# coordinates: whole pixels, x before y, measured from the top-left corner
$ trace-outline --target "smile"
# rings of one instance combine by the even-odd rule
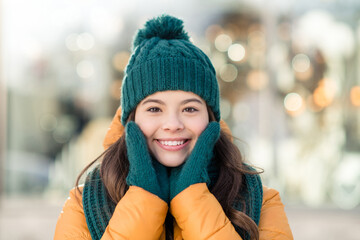
[[[170,151],[177,151],[182,149],[187,146],[190,141],[188,140],[190,139],[176,140],[163,140],[157,139],[156,141],[157,143],[162,149]]]
[[[159,140],[160,144],[169,146],[173,146],[180,145],[184,144],[185,141],[184,140],[182,141],[160,141]]]

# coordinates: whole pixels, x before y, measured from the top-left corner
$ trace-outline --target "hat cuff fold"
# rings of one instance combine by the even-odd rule
[[[192,92],[202,97],[212,110],[217,121],[220,121],[219,100],[219,92],[215,72],[211,71],[212,68],[203,65],[199,60],[180,57],[159,57],[159,58],[148,60],[137,66],[130,69],[124,79],[122,87],[122,95],[121,99],[122,113],[121,121],[124,126],[130,113],[130,112],[134,110],[139,102],[148,96],[158,91],[179,90]]]

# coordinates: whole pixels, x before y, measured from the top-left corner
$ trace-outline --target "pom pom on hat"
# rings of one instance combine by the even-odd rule
[[[143,41],[154,37],[158,37],[161,39],[178,39],[189,40],[188,34],[184,31],[183,26],[183,21],[177,18],[173,17],[169,15],[162,15],[152,19],[146,22],[144,28],[139,30],[136,35],[133,42],[133,49],[140,45]]]
[[[192,92],[204,99],[213,112],[215,117],[216,121],[220,121],[219,92],[219,87],[217,82],[215,70],[209,58],[197,47],[190,42],[188,34],[183,30],[183,21],[177,18],[167,15],[162,15],[147,21],[143,28],[139,30],[134,38],[133,47],[133,52],[126,68],[121,90],[121,122],[125,126],[129,115],[144,98],[156,92],[163,91],[171,91],[179,90]]]

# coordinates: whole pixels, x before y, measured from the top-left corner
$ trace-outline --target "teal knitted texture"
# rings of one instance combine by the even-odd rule
[[[150,21],[146,21],[145,28],[139,30],[133,42],[133,49],[140,45],[144,41],[153,37],[157,36],[161,38],[168,39],[182,39],[189,40],[189,36],[183,29],[183,23],[181,20],[165,14],[154,18]]]
[[[253,218],[256,224],[259,225],[261,209],[263,197],[263,191],[262,182],[260,177],[258,174],[254,175],[246,174],[245,176],[247,188],[248,197],[249,201],[246,201],[247,205],[247,210],[249,213],[249,215],[253,216]]]
[[[82,198],[84,212],[88,228],[90,232],[91,236],[93,240],[100,240],[115,209],[115,204],[111,200],[108,195],[105,187],[101,179],[99,167],[96,167],[93,171],[89,173],[86,179],[86,182],[83,189]]]
[[[129,161],[129,171],[128,175],[126,179],[128,185],[131,186],[132,185],[140,187],[156,195],[166,202],[170,201],[169,200],[169,185],[167,179],[167,174],[166,167],[160,164],[156,160],[152,160],[147,145],[145,137],[140,129],[136,123],[131,121],[125,126],[125,138],[127,149],[127,154]]]
[[[165,15],[158,18],[150,20],[146,23],[145,28],[140,30],[135,38],[134,44],[135,48],[127,66],[122,84],[121,94],[121,110],[122,108],[121,121],[124,126],[129,115],[144,98],[158,91],[179,90],[192,92],[202,97],[213,112],[217,121],[220,121],[219,90],[215,70],[209,58],[201,50],[191,43],[183,29],[182,21],[176,18]]]
[[[105,187],[101,181],[99,168],[95,168],[88,176],[86,180],[83,192],[83,206],[88,228],[90,232],[92,239],[96,240],[100,240],[106,228],[115,209],[116,204],[109,199]],[[238,203],[234,203],[234,208],[240,211],[244,211],[248,216],[252,218],[257,225],[259,224],[263,195],[262,184],[259,175],[245,174],[246,187],[244,189],[240,189],[240,194],[245,200],[246,209],[244,210],[242,205]],[[213,186],[217,182],[219,168],[216,171],[216,165],[213,161],[208,167],[212,170],[209,174],[210,180],[210,186]],[[247,240],[250,239],[248,234],[240,228],[234,225],[237,232],[242,238]]]
[[[210,122],[206,128],[201,134],[197,140],[193,150],[190,155],[186,160],[184,164],[171,170],[170,183],[170,201],[178,194],[185,189],[191,185],[198,183],[205,183],[209,184],[210,182],[207,170],[213,156],[213,150],[214,146],[220,135],[220,126],[218,122]]]

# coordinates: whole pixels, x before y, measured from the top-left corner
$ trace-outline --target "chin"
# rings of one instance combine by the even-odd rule
[[[185,159],[158,159],[159,162],[163,165],[167,167],[177,167],[184,163],[185,161]]]

